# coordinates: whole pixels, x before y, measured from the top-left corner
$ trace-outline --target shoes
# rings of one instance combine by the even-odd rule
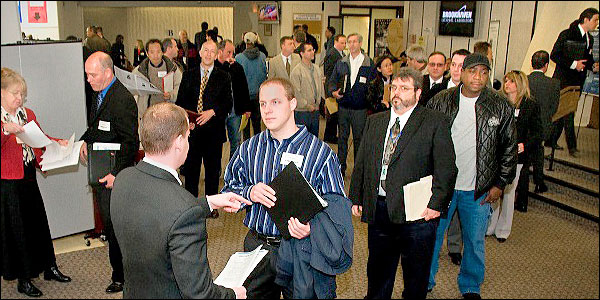
[[[106,289],[106,293],[115,293],[123,291],[123,283],[119,282],[112,282]]]
[[[557,145],[555,145],[554,148],[556,150],[564,150],[564,147]]]
[[[17,291],[30,297],[39,297],[43,295],[43,293],[29,280],[18,280]]]
[[[476,293],[466,293],[462,295],[464,299],[481,299],[481,298],[480,294]]]
[[[539,184],[541,185],[536,185],[535,190],[534,188],[534,193],[538,194],[539,193],[543,193],[548,191],[548,187],[544,184]]]
[[[449,257],[451,258],[451,262],[456,265],[461,265],[462,257],[461,253],[448,253]]]
[[[503,243],[506,242],[507,239],[505,238],[497,238],[497,239],[499,243]]]
[[[525,212],[523,213],[527,212],[527,207],[525,206],[515,206],[515,210],[519,211],[520,212]]]
[[[209,215],[208,217],[211,218],[215,219],[219,217],[219,213],[217,209],[214,209]]]
[[[61,273],[59,269],[55,266],[54,266],[44,272],[44,279],[47,280],[54,280],[60,282],[70,282],[71,278]]]

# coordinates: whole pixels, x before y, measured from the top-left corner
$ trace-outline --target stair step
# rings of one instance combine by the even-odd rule
[[[529,192],[530,197],[537,199],[556,206],[564,210],[596,222],[599,222],[600,217],[600,212],[598,198],[552,183],[547,183],[549,189],[547,192],[539,194]],[[534,183],[530,183],[530,191],[532,191],[535,187]]]

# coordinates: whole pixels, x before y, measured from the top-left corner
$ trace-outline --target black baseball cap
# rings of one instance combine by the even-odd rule
[[[491,70],[490,64],[488,58],[484,55],[480,53],[473,53],[465,57],[463,64],[463,70],[479,65],[483,65],[487,67],[489,71],[490,70]]]

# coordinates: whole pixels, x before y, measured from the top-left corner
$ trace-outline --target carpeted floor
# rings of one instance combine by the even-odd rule
[[[482,289],[482,297],[487,298],[599,298],[599,276],[598,225],[585,221],[576,221],[566,218],[552,208],[533,200],[527,213],[515,213],[513,231],[506,243],[500,244],[492,237],[486,238],[486,277]],[[57,255],[57,260],[62,271],[73,278],[73,282],[67,284],[45,281],[40,278],[33,281],[44,293],[43,298],[121,298],[121,294],[108,295],[103,291],[109,282],[110,272],[106,247],[102,247]],[[220,219],[208,220],[209,235],[208,254],[211,268],[215,277],[224,267],[230,255],[240,250],[246,230],[242,223],[243,213],[235,215],[222,213]],[[366,266],[368,251],[366,241],[366,226],[354,218],[355,237],[354,264],[348,272],[338,277],[338,298],[362,298],[366,292]],[[438,284],[428,298],[460,298],[456,282],[459,267],[451,264],[444,247],[440,260],[440,270],[437,277]],[[16,292],[16,281],[1,281],[1,298],[27,298]],[[399,268],[393,298],[401,298],[402,276]]]

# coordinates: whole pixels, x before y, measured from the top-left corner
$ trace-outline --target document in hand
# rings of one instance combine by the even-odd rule
[[[23,126],[24,131],[15,135],[18,137],[17,142],[24,143],[31,147],[36,148],[42,148],[48,145],[52,142],[42,131],[39,127],[33,120],[29,122]]]
[[[146,78],[132,73],[124,70],[114,66],[115,71],[115,75],[119,80],[128,90],[132,95],[136,95],[145,96],[151,94],[163,94],[163,92],[157,88]]]
[[[69,142],[67,146],[63,146],[59,145],[57,141],[51,141],[51,144],[47,145],[44,154],[41,156],[42,160],[40,163],[42,171],[46,171],[63,167],[75,165],[79,162],[79,152],[82,145],[84,141],[74,142],[74,134],[69,138]]]
[[[329,113],[329,114],[333,114],[337,112],[338,110],[338,104],[335,97],[329,97],[325,99],[325,104]]]
[[[163,82],[163,91],[171,93],[173,91],[174,87],[174,72],[169,72],[167,75],[162,78]]]
[[[262,245],[259,245],[256,249],[251,252],[237,252],[232,255],[228,261],[225,267],[218,277],[214,281],[215,284],[223,286],[227,288],[238,287],[242,286],[244,282],[258,264],[268,252],[268,250],[262,249]]]
[[[406,221],[413,221],[418,220],[424,218],[421,216],[425,210],[426,209],[432,195],[432,174],[423,178],[416,182],[409,183],[403,187],[404,193],[404,198]]]
[[[115,166],[116,163],[115,158],[115,152],[120,150],[120,144],[116,143],[93,143],[92,145],[88,144],[88,182],[90,186],[101,186],[98,180],[109,174]]]
[[[289,163],[269,185],[275,190],[277,200],[274,206],[267,209],[270,216],[275,223],[277,228],[285,239],[291,238],[288,228],[288,220],[292,217],[297,218],[301,223],[305,224],[327,206],[327,202],[315,191],[302,174],[294,163]]]
[[[242,132],[247,125],[248,123],[248,117],[244,114],[243,113],[239,129],[239,132]]]

